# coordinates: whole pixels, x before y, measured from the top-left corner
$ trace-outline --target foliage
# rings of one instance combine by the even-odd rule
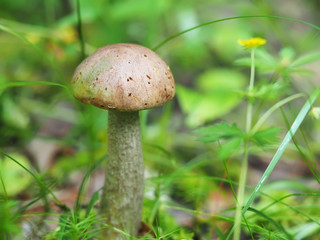
[[[230,239],[238,223],[245,239],[319,239],[319,176],[318,161],[319,103],[317,99],[319,92],[319,27],[310,22],[317,22],[319,7],[316,0],[303,2],[207,0],[196,1],[142,0],[104,1],[100,0],[44,1],[18,1],[2,0],[0,4],[0,50],[0,130],[1,134],[0,185],[0,239],[18,239],[28,234],[23,224],[36,225],[34,236],[46,239],[95,239],[105,226],[97,213],[101,186],[95,186],[96,175],[101,176],[106,152],[107,112],[75,102],[67,84],[80,60],[101,46],[119,42],[131,42],[141,44],[153,49],[170,64],[177,85],[176,100],[162,108],[141,112],[146,178],[143,218],[148,233],[140,239]],[[256,36],[267,38],[267,44],[254,50],[255,83],[251,88],[247,76],[253,60],[236,41]],[[45,142],[47,147],[31,151],[31,143],[35,140]],[[246,124],[249,114],[252,124]],[[243,209],[238,207],[243,197]],[[236,195],[243,189],[243,196]],[[129,239],[135,238],[122,233]]]
[[[21,230],[17,223],[18,216],[14,214],[14,211],[18,204],[18,202],[14,201],[5,201],[0,199],[0,217],[1,215],[0,222],[0,235],[1,239],[9,239],[9,236],[11,236],[15,234],[20,232]]]

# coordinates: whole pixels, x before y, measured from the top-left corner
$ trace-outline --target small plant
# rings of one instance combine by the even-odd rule
[[[20,232],[21,230],[17,223],[17,221],[19,217],[19,215],[15,214],[15,211],[18,204],[18,202],[9,200],[0,200],[0,239],[10,239],[10,235],[11,236]]]
[[[204,142],[218,142],[220,147],[219,153],[218,157],[225,160],[235,153],[242,152],[242,166],[240,172],[239,186],[236,194],[234,190],[236,202],[236,209],[235,213],[234,226],[229,233],[227,239],[233,234],[233,240],[239,240],[241,232],[241,224],[247,224],[250,233],[250,228],[244,216],[245,211],[247,211],[257,191],[256,190],[247,203],[245,205],[245,194],[246,180],[248,173],[248,157],[251,151],[254,147],[263,148],[270,146],[278,141],[278,134],[281,130],[273,126],[269,126],[265,123],[267,119],[273,112],[291,101],[304,96],[303,94],[295,94],[280,100],[276,103],[264,113],[258,112],[262,115],[253,123],[253,108],[258,99],[265,101],[269,98],[274,99],[289,92],[282,90],[281,84],[288,85],[290,80],[289,73],[295,73],[294,68],[288,66],[293,66],[297,68],[304,64],[299,64],[291,63],[287,57],[286,65],[288,72],[282,63],[283,68],[278,68],[278,64],[274,60],[273,68],[277,71],[280,83],[274,82],[255,87],[255,54],[256,48],[265,44],[267,40],[260,38],[253,38],[245,41],[239,39],[238,43],[251,52],[250,65],[250,79],[248,89],[241,93],[247,101],[246,123],[244,129],[238,128],[236,124],[229,125],[225,122],[220,123],[204,128],[199,129],[195,132],[201,135],[200,140]],[[265,174],[257,186],[260,189],[262,185],[272,171],[271,166],[275,166],[277,159],[281,156],[276,154]],[[271,67],[267,68],[260,59],[273,59],[261,50],[258,55],[260,57],[259,62],[259,68],[271,70]],[[280,234],[272,233],[272,236],[285,236],[289,238],[293,237],[281,226],[279,226]],[[304,57],[305,61],[296,60],[295,62],[309,62],[318,59],[313,57]],[[297,128],[290,130],[286,137],[293,136]],[[316,117],[317,115],[317,109],[310,112]],[[305,106],[309,108],[314,98],[311,98],[310,103]],[[241,62],[248,64],[249,61],[246,60]],[[288,144],[288,139],[282,142]],[[283,150],[282,144],[279,148]],[[313,93],[317,96],[318,92]],[[281,83],[281,80],[286,81]]]
[[[62,240],[76,240],[81,239],[85,240],[96,239],[98,238],[99,234],[102,230],[102,227],[98,220],[97,216],[92,212],[87,216],[83,217],[79,219],[75,214],[70,213],[62,214],[59,218],[59,222],[52,222],[59,226],[56,231],[54,231],[50,234],[44,237],[45,240],[55,240],[53,239]]]

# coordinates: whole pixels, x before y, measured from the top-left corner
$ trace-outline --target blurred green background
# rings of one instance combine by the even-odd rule
[[[244,127],[245,111],[242,93],[246,90],[249,80],[248,53],[237,43],[237,39],[247,39],[251,37],[263,37],[268,42],[257,55],[257,86],[269,86],[269,90],[259,88],[262,100],[257,102],[255,121],[259,118],[259,114],[284,97],[297,92],[302,92],[308,95],[320,82],[319,74],[320,32],[300,23],[276,18],[244,18],[215,23],[184,34],[163,45],[157,52],[169,65],[174,75],[177,87],[176,98],[166,106],[141,113],[145,162],[151,177],[168,175],[174,173],[188,176],[188,180],[182,182],[169,179],[147,182],[147,193],[160,186],[160,193],[185,204],[192,209],[214,208],[208,203],[213,195],[220,191],[228,198],[231,194],[230,189],[221,190],[219,182],[203,180],[200,176],[212,176],[225,177],[224,164],[217,157],[219,146],[199,142],[193,131],[200,127],[223,120]],[[18,87],[6,87],[13,82],[30,82],[45,81],[67,85],[72,78],[73,72],[81,60],[81,49],[76,1],[56,0],[1,0],[0,8],[0,146],[3,151],[15,154],[15,158],[40,171],[48,182],[60,189],[73,186],[77,172],[82,172],[106,153],[107,129],[107,112],[103,110],[77,102],[65,88],[43,84]],[[141,44],[152,49],[168,38],[184,30],[210,21],[237,16],[256,15],[274,15],[300,19],[317,25],[320,21],[320,5],[318,0],[301,1],[297,0],[268,1],[256,0],[196,0],[79,0],[85,52],[88,56],[101,46],[121,42]],[[12,175],[3,177],[8,186],[14,182],[20,186],[7,193],[12,197],[18,199],[31,198],[36,191],[30,185],[31,180],[15,176],[26,175],[18,169]],[[318,155],[319,123],[308,118],[302,127],[308,139],[306,146],[310,147],[314,162]],[[260,159],[260,164],[252,165],[259,173],[276,148],[273,144],[261,153],[257,151],[254,157]],[[273,126],[286,130],[285,123],[279,111],[266,123],[266,127]],[[288,119],[292,121],[304,102],[302,99],[284,110]],[[229,170],[231,178],[238,180],[240,162],[235,160]],[[285,158],[298,162],[300,157],[292,147]],[[249,185],[257,182],[258,174],[249,179]],[[13,169],[11,165],[3,163],[1,169]],[[287,175],[311,175],[297,171]],[[145,211],[151,211],[154,202],[151,196],[150,205]],[[297,59],[302,59],[302,63],[293,65]],[[277,82],[281,85],[268,85]]]

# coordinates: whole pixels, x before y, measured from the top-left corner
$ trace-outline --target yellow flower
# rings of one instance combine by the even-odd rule
[[[266,42],[266,40],[262,38],[251,38],[249,39],[244,41],[239,39],[238,42],[241,45],[246,49],[250,49],[258,47],[264,45]]]

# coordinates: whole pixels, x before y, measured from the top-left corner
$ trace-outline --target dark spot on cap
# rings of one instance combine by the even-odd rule
[[[130,62],[129,60],[128,64],[132,63]]]
[[[131,96],[132,94],[133,93],[129,93],[128,96]]]
[[[106,86],[105,90],[107,91],[108,89]]]
[[[150,82],[147,83],[150,84]]]
[[[165,89],[164,87],[164,91],[167,91],[166,87]]]
[[[98,80],[98,77],[95,79]]]
[[[127,82],[129,82],[129,78],[127,78]]]
[[[133,80],[132,77],[129,77],[130,80]]]
[[[147,57],[146,53],[145,55],[144,53],[144,57]]]
[[[147,76],[146,74],[147,78],[151,79],[151,78],[148,74]]]
[[[171,79],[173,77],[169,76],[168,79]]]
[[[148,105],[146,102],[145,105]]]

